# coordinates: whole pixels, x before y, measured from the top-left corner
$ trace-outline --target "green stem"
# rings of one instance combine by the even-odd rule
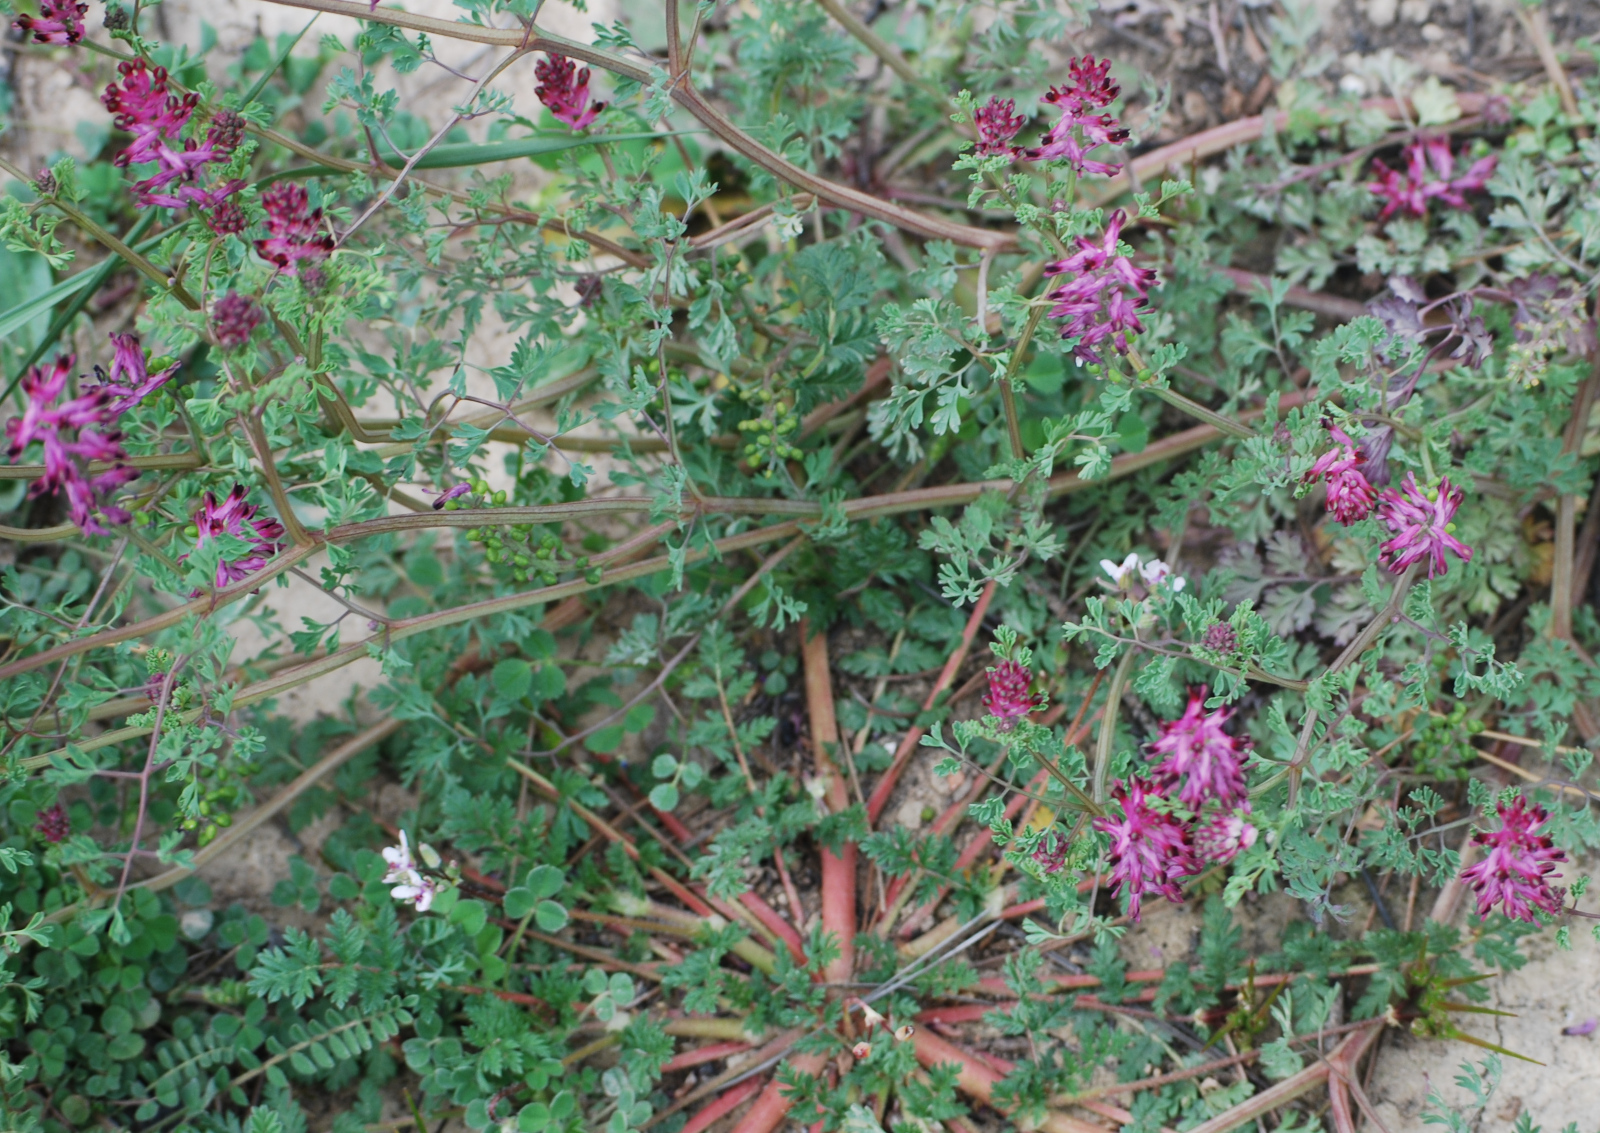
[[[1227,435],[1240,439],[1253,439],[1256,435],[1253,431],[1230,418],[1216,412],[1167,387],[1154,385],[1138,387],[1147,390],[1166,402],[1198,420],[1215,427]]]
[[[111,254],[90,270],[94,275],[55,318],[30,354],[18,368],[0,399],[0,404],[8,399],[22,377],[44,354],[105,283],[121,259],[119,255]],[[157,216],[154,209],[144,213],[124,237],[127,242],[136,241],[150,226]]]
[[[41,194],[41,198],[49,202],[97,241],[168,291],[190,310],[199,310],[199,304],[181,283],[79,209],[76,205],[55,195]],[[0,169],[26,184],[32,184],[32,178],[7,160],[0,158]]]
[[[853,37],[880,59],[897,75],[908,84],[921,90],[942,103],[950,101],[948,95],[919,74],[899,50],[876,34],[868,25],[853,14],[838,0],[817,0],[818,4]]]
[[[1106,797],[1106,788],[1113,751],[1115,733],[1121,698],[1137,649],[1129,648],[1121,659],[1109,685],[1097,740],[1093,776],[1093,801],[1098,805],[1103,805]]]
[[[1033,336],[1047,308],[1042,304],[1033,307],[1016,344],[1013,348],[1006,370],[997,379],[1006,419],[1013,459],[1020,460],[1026,459],[1026,453],[1020,431],[1020,422],[1012,385]]]
[[[1332,678],[1353,663],[1376,642],[1386,628],[1397,620],[1405,598],[1419,569],[1419,564],[1413,564],[1397,581],[1388,602],[1336,659],[1326,672],[1325,677]],[[1286,810],[1293,811],[1297,802],[1300,781],[1311,751],[1319,715],[1317,708],[1308,707],[1294,754],[1284,772],[1288,779]]]
[[[138,623],[69,641],[0,666],[0,681],[78,653],[130,640],[170,627],[193,615],[204,616],[259,589],[263,584],[311,556],[322,544],[318,543],[287,550],[247,579]],[[969,504],[987,491],[1008,491],[1016,486],[1010,479],[964,483],[883,494],[846,502],[842,509],[850,522]],[[1202,448],[1217,438],[1207,427],[1199,427],[1148,445],[1142,452],[1115,457],[1107,476],[1086,482],[1075,470],[1055,475],[1046,485],[1047,499],[1078,492]],[[339,526],[320,537],[328,543],[341,544],[388,530],[418,526],[475,526],[522,522],[529,509],[499,508],[434,513],[430,516],[395,516]],[[594,588],[574,581],[429,616],[450,617],[449,624],[586,592]],[[730,536],[713,545],[721,551],[738,550],[801,534],[799,524],[791,520]],[[748,499],[738,501],[757,514],[819,515],[821,505],[800,501]],[[605,499],[544,506],[545,516],[618,512],[617,501]],[[599,585],[628,580],[665,568],[660,558],[639,573],[605,578]],[[69,525],[46,532],[23,532],[40,542],[76,531]],[[690,563],[706,556],[703,551],[690,553]],[[0,537],[18,538],[0,531]]]

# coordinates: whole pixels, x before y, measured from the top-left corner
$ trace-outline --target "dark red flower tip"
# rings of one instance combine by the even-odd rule
[[[53,844],[58,844],[65,840],[71,833],[70,819],[60,803],[56,803],[46,810],[39,812],[34,829],[44,839]]]
[[[41,0],[41,12],[40,16],[22,15],[14,21],[14,26],[24,32],[31,33],[36,43],[58,45],[76,45],[82,40],[84,33],[83,17],[89,12],[87,3],[75,3],[70,0]]]
[[[262,194],[261,203],[266,212],[266,226],[270,236],[254,243],[259,254],[289,275],[298,275],[302,263],[315,263],[327,258],[335,249],[335,241],[324,226],[322,209],[310,210],[308,193],[303,186],[279,180]]]
[[[975,112],[974,120],[979,136],[975,151],[984,156],[1017,156],[1023,151],[1010,143],[1017,133],[1027,121],[1025,117],[1015,114],[1015,101],[992,96],[985,105]]]
[[[231,290],[214,305],[212,313],[212,330],[217,345],[224,349],[235,349],[245,344],[254,330],[264,319],[264,312],[253,300]]]
[[[536,96],[551,113],[575,132],[592,124],[606,104],[602,102],[590,103],[589,80],[591,75],[587,67],[578,69],[570,58],[552,53],[535,64]]]

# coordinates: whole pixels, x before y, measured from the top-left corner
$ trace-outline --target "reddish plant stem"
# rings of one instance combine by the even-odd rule
[[[1353,1066],[1374,1040],[1384,1023],[1379,1018],[1350,1035],[1326,1058],[1193,1129],[1188,1133],[1228,1133],[1306,1093],[1327,1081],[1332,1068]]]
[[[594,830],[611,842],[621,845],[631,859],[638,861],[639,853],[632,839],[574,800],[569,799],[564,802]],[[659,867],[651,866],[648,872],[689,908],[700,916],[711,917],[714,911],[691,890]],[[536,790],[555,803],[563,802],[559,791],[544,777],[517,760],[508,759],[506,764],[530,781]]]
[[[114,908],[120,905],[120,900],[127,888],[133,863],[138,853],[148,808],[149,781],[156,768],[156,753],[158,749],[166,710],[178,674],[188,658],[184,656],[176,659],[163,677],[158,696],[153,726],[144,767],[137,777],[139,782],[139,799],[129,851],[125,860],[113,903]]]
[[[679,1133],[701,1133],[742,1104],[761,1089],[761,1080],[757,1078],[735,1085],[689,1118]]]
[[[807,705],[810,721],[815,772],[825,785],[824,801],[831,813],[840,813],[850,807],[848,787],[832,756],[839,743],[826,632],[811,633],[809,622],[802,619],[800,629]],[[821,918],[824,931],[834,937],[839,949],[838,957],[824,969],[824,978],[831,983],[846,983],[852,978],[856,916],[857,846],[847,841],[837,854],[825,847],[821,847]]]
[[[662,1066],[663,1073],[677,1072],[722,1059],[751,1049],[750,1044],[745,1042],[724,1042],[709,1044],[679,1053]]]
[[[804,913],[797,889],[788,870],[781,848],[774,848],[774,864],[795,922],[803,923]]]
[[[804,963],[803,943],[798,933],[790,923],[752,890],[739,896],[740,903],[745,906],[760,924],[786,945],[794,958],[799,962]],[[653,811],[673,838],[682,844],[694,837],[684,824],[671,813],[657,810],[652,806]],[[694,890],[731,919],[745,921],[744,917],[723,903],[704,894],[703,886]]]
[[[952,1065],[958,1069],[957,1086],[963,1093],[993,1107],[993,1090],[1004,1076],[968,1052],[925,1029],[918,1029],[911,1038],[918,1061],[925,1067]],[[1054,1111],[1046,1111],[1042,1120],[1030,1126],[1045,1133],[1105,1133],[1102,1128]]]
[[[1263,135],[1267,116],[1272,118],[1276,129],[1283,129],[1289,120],[1289,112],[1280,110],[1225,123],[1140,155],[1127,163],[1124,175],[1084,188],[1083,195],[1091,205],[1107,203],[1125,192],[1136,191],[1140,184],[1149,185],[1171,170],[1185,177],[1201,161],[1255,141]],[[1459,92],[1456,99],[1464,115],[1473,115],[1483,112],[1488,96],[1479,92]],[[1401,118],[1399,105],[1392,97],[1363,100],[1362,109],[1378,109],[1392,118]]]
[[[792,1107],[793,1100],[784,1094],[780,1082],[774,1077],[767,1085],[755,1103],[730,1133],[771,1133],[784,1121]],[[827,1057],[819,1054],[797,1054],[788,1059],[788,1064],[794,1071],[814,1075],[819,1074],[828,1063]]]
[[[778,938],[786,945],[792,957],[799,963],[803,964],[805,960],[803,940],[791,923],[753,891],[748,891],[740,896],[740,902]]]
[[[996,583],[991,580],[985,587],[973,609],[960,641],[922,705],[922,712],[931,711],[942,693],[948,690],[967,656],[996,590]],[[869,825],[876,824],[912,754],[917,750],[926,728],[915,725],[909,729],[898,748],[890,766],[884,773],[866,803]]]

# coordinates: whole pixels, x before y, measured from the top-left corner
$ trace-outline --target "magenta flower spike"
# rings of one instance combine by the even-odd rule
[[[72,356],[59,356],[52,367],[34,366],[19,384],[27,402],[23,415],[7,422],[8,458],[14,464],[31,443],[40,443],[45,473],[30,486],[30,497],[60,493],[66,497],[72,522],[92,536],[109,533],[101,520],[114,524],[126,523],[130,513],[108,502],[109,493],[139,476],[139,472],[121,463],[127,457],[114,424],[119,414],[138,402],[140,395],[127,400],[120,396],[132,392],[103,386],[88,389],[78,397],[56,405],[64,393],[73,362]],[[91,460],[113,465],[91,478],[86,467]]]
[[[1159,793],[1150,781],[1134,776],[1113,785],[1112,798],[1121,806],[1122,818],[1109,814],[1093,819],[1093,828],[1110,836],[1111,875],[1118,893],[1127,895],[1129,916],[1137,922],[1143,896],[1158,892],[1176,904],[1184,898],[1178,882],[1201,871],[1186,829],[1178,820],[1151,807],[1148,800]]]
[[[1222,729],[1232,713],[1224,707],[1208,713],[1204,709],[1204,689],[1191,693],[1185,712],[1177,719],[1163,724],[1162,734],[1150,747],[1152,754],[1163,757],[1154,772],[1157,781],[1168,790],[1178,787],[1177,799],[1189,810],[1198,812],[1207,801],[1214,800],[1225,808],[1242,803],[1247,796],[1243,765],[1243,744]]]
[[[264,314],[259,306],[249,298],[231,290],[214,304],[212,315],[212,329],[217,345],[224,349],[235,349],[247,343],[254,329],[264,320]]]
[[[102,102],[113,115],[113,125],[133,135],[135,141],[112,160],[119,167],[161,161],[164,150],[170,154],[175,146],[181,149],[180,134],[198,104],[199,96],[192,93],[179,97],[168,90],[168,74],[163,67],[150,68],[143,58],[119,63],[120,80],[107,86],[102,95]]]
[[[1110,115],[1098,112],[1115,100],[1121,88],[1110,79],[1110,59],[1098,60],[1092,56],[1072,59],[1069,65],[1070,82],[1053,88],[1040,100],[1057,108],[1062,115],[1037,146],[1024,154],[1030,160],[1059,160],[1068,162],[1078,175],[1091,174],[1109,177],[1117,174],[1122,166],[1089,159],[1087,155],[1100,146],[1121,144],[1129,139],[1129,131]]]
[[[1327,512],[1339,522],[1348,525],[1367,517],[1377,499],[1377,493],[1360,468],[1361,460],[1359,450],[1355,442],[1337,426],[1329,425],[1329,432],[1335,442],[1335,447],[1319,457],[1304,479],[1309,483],[1324,477],[1327,485]]]
[[[1141,333],[1144,329],[1138,313],[1148,307],[1148,289],[1155,284],[1155,272],[1135,266],[1119,249],[1120,232],[1127,216],[1119,209],[1111,214],[1100,240],[1078,237],[1079,251],[1047,267],[1046,274],[1070,276],[1048,294],[1055,305],[1048,314],[1063,321],[1061,337],[1079,339],[1073,353],[1083,362],[1101,362],[1100,347],[1109,339],[1121,352],[1129,349],[1128,333]]]
[[[1461,871],[1461,879],[1469,884],[1477,895],[1479,916],[1487,916],[1497,905],[1508,918],[1537,923],[1534,909],[1553,915],[1561,909],[1565,890],[1551,885],[1548,877],[1567,856],[1546,836],[1535,832],[1547,822],[1549,813],[1536,804],[1529,804],[1520,794],[1510,806],[1498,804],[1497,811],[1502,827],[1494,832],[1477,831],[1471,840],[1488,850],[1481,860]]]
[[[1041,702],[1041,697],[1028,691],[1034,677],[1030,670],[1016,661],[1003,660],[988,671],[989,688],[982,702],[985,710],[996,719],[1001,730],[1010,730],[1019,719],[1035,709]]]
[[[75,3],[70,0],[41,0],[39,16],[21,15],[14,21],[14,26],[24,32],[31,33],[36,43],[55,45],[75,45],[82,40],[84,32],[83,18],[88,13],[88,4]]]
[[[262,194],[261,203],[266,211],[267,238],[255,241],[257,253],[288,275],[297,275],[303,262],[314,264],[326,259],[335,249],[334,238],[324,229],[322,209],[310,210],[308,194],[303,187],[286,181],[278,181]]]
[[[114,354],[109,376],[97,368],[97,375],[101,377],[102,385],[96,388],[106,391],[110,399],[109,405],[111,413],[118,416],[140,403],[144,398],[167,383],[180,367],[176,362],[153,375],[148,373],[146,359],[138,338],[130,334],[111,334]]]
[[[1015,101],[992,96],[986,104],[975,112],[974,121],[979,135],[975,151],[982,156],[1007,156],[1015,158],[1023,152],[1020,148],[1011,144],[1014,137],[1026,122],[1026,118],[1015,114]]]
[[[53,844],[58,844],[65,840],[71,833],[70,819],[61,804],[57,803],[38,813],[35,829],[45,840]]]
[[[245,485],[237,484],[220,504],[212,492],[206,492],[202,510],[193,516],[198,532],[196,550],[225,534],[250,542],[252,549],[238,559],[218,561],[214,585],[219,589],[259,571],[285,546],[279,541],[286,531],[281,523],[269,516],[258,517],[259,507],[247,502]]]
[[[590,73],[587,67],[579,69],[570,58],[552,53],[535,64],[536,89],[535,93],[541,103],[550,110],[553,116],[567,125],[571,131],[576,132],[592,124],[606,105],[603,101],[589,104],[589,85]]]
[[[1496,167],[1497,159],[1493,154],[1476,161],[1459,177],[1454,175],[1454,159],[1448,138],[1436,137],[1417,140],[1405,148],[1406,167],[1403,173],[1390,168],[1381,160],[1375,158],[1373,165],[1379,180],[1368,184],[1368,189],[1385,202],[1379,220],[1386,220],[1398,210],[1417,218],[1426,217],[1429,200],[1436,199],[1456,209],[1469,207],[1464,193],[1483,189]]]
[[[1216,812],[1208,821],[1197,826],[1193,839],[1195,851],[1200,860],[1207,863],[1229,863],[1240,853],[1254,844],[1258,837],[1257,828],[1249,821],[1250,807],[1246,801],[1235,809]]]
[[[122,168],[153,163],[159,167],[155,173],[132,186],[140,206],[180,209],[191,206],[204,210],[229,211],[222,220],[207,218],[215,231],[242,229],[242,214],[237,215],[237,227],[233,227],[237,206],[224,203],[245,184],[239,178],[210,186],[196,184],[207,165],[226,162],[243,137],[244,119],[231,112],[221,112],[214,119],[203,142],[180,138],[199,102],[198,94],[175,95],[168,90],[168,73],[161,67],[152,68],[141,58],[119,64],[120,81],[107,86],[101,102],[114,114],[113,125],[133,135],[133,142],[114,157],[113,164]]]
[[[1453,519],[1463,498],[1462,489],[1452,487],[1447,477],[1442,479],[1437,488],[1424,490],[1417,485],[1414,475],[1408,472],[1399,491],[1388,489],[1379,497],[1379,516],[1394,536],[1379,546],[1384,562],[1393,573],[1400,574],[1415,563],[1427,561],[1429,579],[1447,573],[1448,567],[1444,554],[1447,549],[1464,562],[1470,562],[1474,551],[1453,536]]]

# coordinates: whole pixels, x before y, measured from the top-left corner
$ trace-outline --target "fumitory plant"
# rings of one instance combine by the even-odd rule
[[[1600,88],[1524,13],[1544,74],[1470,91],[1392,65],[1385,99],[1338,80],[1309,4],[1234,7],[1261,66],[1259,113],[1179,138],[1160,84],[1111,53],[1078,3],[674,1],[571,38],[584,5],[458,0],[454,20],[372,0],[258,0],[314,12],[298,30],[225,59],[214,43],[163,42],[149,5],[25,0],[10,17],[26,66],[60,68],[99,93],[98,146],[27,168],[6,154],[0,233],[21,286],[4,288],[0,571],[0,1093],[9,1128],[277,1132],[417,1128],[769,1133],[792,1122],[829,1132],[1126,1129],[1355,1128],[1371,1107],[1360,1067],[1387,1028],[1492,1050],[1467,1086],[1484,1103],[1507,1051],[1473,1030],[1495,971],[1523,964],[1519,940],[1596,921],[1579,861],[1600,842],[1589,779],[1600,723],[1596,614]],[[1129,966],[1143,924],[1183,917],[1193,949],[1150,971]],[[269,885],[242,886],[238,861],[275,827],[294,836]]]

